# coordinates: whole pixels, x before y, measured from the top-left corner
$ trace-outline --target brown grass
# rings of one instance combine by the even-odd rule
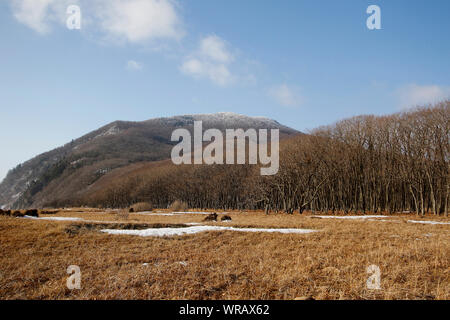
[[[179,212],[188,210],[188,206],[187,203],[179,200],[175,200],[170,206],[169,209],[174,212]]]
[[[153,207],[151,203],[147,202],[141,202],[134,204],[129,208],[134,210],[132,211],[129,212],[139,212],[152,211],[153,209]]]
[[[162,238],[108,235],[100,232],[95,223],[56,222],[0,217],[0,299],[293,299],[297,297],[311,297],[321,299],[450,299],[450,242],[448,225],[423,225],[407,223],[408,219],[418,219],[410,216],[397,216],[390,222],[311,219],[307,216],[275,214],[267,216],[261,213],[231,213],[232,222],[211,222],[207,224],[246,227],[311,228],[321,232],[303,235],[267,233],[210,232],[180,237]],[[201,215],[157,216],[130,214],[129,220],[120,227],[127,228],[158,227],[189,222],[199,222],[205,217]],[[59,211],[58,216],[77,216],[87,220],[113,221],[117,214],[110,212],[79,212]],[[66,287],[68,265],[79,265],[82,273],[82,289],[71,291]],[[381,268],[381,290],[366,289],[367,267],[374,264]]]
[[[117,212],[116,219],[121,221],[128,220],[130,215],[129,211],[125,209],[122,209]]]

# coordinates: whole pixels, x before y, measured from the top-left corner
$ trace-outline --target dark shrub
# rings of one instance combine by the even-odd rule
[[[20,211],[16,210],[17,211],[12,212],[11,216],[16,217],[23,217],[26,215]]]
[[[213,213],[209,215],[203,220],[206,221],[217,221],[217,219],[218,215],[215,213]]]
[[[39,216],[38,211],[37,209],[28,209],[30,210],[26,210],[24,214],[27,216],[36,217],[38,217]]]
[[[138,202],[140,203],[133,204],[130,208],[130,211],[128,212],[140,212],[149,211],[153,211],[153,207],[151,203],[149,202]],[[131,211],[132,208],[133,211]]]

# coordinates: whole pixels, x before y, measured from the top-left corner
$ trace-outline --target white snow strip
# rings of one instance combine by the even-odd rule
[[[170,213],[158,212],[139,212],[135,213],[130,213],[133,214],[143,215],[150,216],[177,216],[191,214],[202,215],[206,215],[213,214],[210,212],[174,212]],[[229,214],[227,213],[217,213],[218,215],[223,214]]]
[[[385,222],[400,223],[400,221],[393,220],[377,219],[368,219],[368,221],[374,221]]]
[[[92,220],[86,220],[82,218],[74,217],[39,217],[25,216],[22,218],[29,219],[38,220],[57,221],[81,221],[95,223],[104,223],[112,224],[119,223],[121,222],[116,221],[112,221]]]
[[[229,227],[207,226],[191,226],[193,227],[181,228],[154,228],[142,230],[123,230],[105,229],[100,231],[110,234],[121,235],[133,235],[145,237],[154,236],[158,237],[171,236],[180,236],[190,234],[194,234],[202,232],[213,231],[226,231],[249,232],[259,232],[280,233],[289,234],[287,233],[298,234],[305,234],[309,233],[316,232],[316,230],[304,229],[274,229],[252,228],[235,228]]]
[[[173,212],[173,214],[201,214],[206,215],[213,214],[213,212]],[[223,213],[217,212],[215,213],[220,214],[227,214],[229,213],[221,212]]]
[[[312,217],[326,219],[366,219],[383,218],[388,218],[390,217],[379,215],[367,215],[365,216],[310,216]]]
[[[178,264],[183,266],[187,266],[188,264],[187,262],[183,261],[178,261],[180,262],[176,262],[173,264]],[[163,262],[164,263],[155,263],[154,266],[157,267],[167,264]],[[142,266],[148,266],[151,264],[149,263],[143,263]]]
[[[429,221],[420,221],[412,220],[408,220],[409,223],[425,224],[442,225],[449,225],[450,223],[450,222],[445,222]]]
[[[113,221],[93,220],[86,220],[82,218],[72,217],[39,217],[25,216],[22,218],[27,219],[40,220],[61,221],[80,221],[93,223],[106,224],[119,224],[124,222],[118,221]],[[201,225],[201,223],[191,222],[193,223],[183,223],[186,225],[192,226]]]
[[[147,212],[149,213],[142,212],[138,212],[140,213],[129,213],[132,214],[140,215],[151,216],[173,216],[176,214],[170,213],[155,213]]]
[[[85,220],[81,218],[71,217],[39,217],[24,216],[24,218],[29,219],[38,220],[42,220],[59,221],[83,221]]]

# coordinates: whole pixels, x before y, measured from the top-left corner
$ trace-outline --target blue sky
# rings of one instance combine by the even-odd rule
[[[155,0],[0,0],[0,131],[1,137],[0,180],[14,166],[40,153],[50,150],[112,121],[119,120],[139,121],[155,117],[197,113],[233,112],[256,116],[265,116],[302,131],[358,114],[386,114],[403,110],[409,106],[436,101],[450,96],[450,0],[423,1],[337,0],[324,1],[196,0],[185,1]],[[82,15],[81,30],[68,30],[66,7],[72,4],[79,5]],[[366,26],[368,5],[378,5],[381,10],[381,30],[369,30]]]

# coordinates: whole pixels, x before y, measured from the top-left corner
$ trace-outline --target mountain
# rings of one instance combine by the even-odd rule
[[[85,135],[62,146],[31,159],[11,170],[0,185],[0,208],[11,208],[41,207],[55,200],[85,194],[100,178],[114,173],[116,169],[130,166],[133,167],[140,163],[146,163],[169,159],[171,150],[177,142],[171,142],[171,135],[174,130],[180,128],[188,129],[192,134],[194,121],[203,121],[203,129],[216,128],[221,130],[230,129],[280,129],[280,138],[299,134],[299,132],[270,119],[261,117],[252,117],[231,113],[187,115],[164,118],[158,118],[140,122],[116,121]]]

